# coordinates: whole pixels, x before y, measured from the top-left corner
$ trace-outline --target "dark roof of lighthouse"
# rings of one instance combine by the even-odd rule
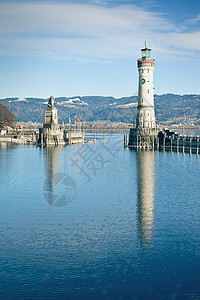
[[[146,48],[141,49],[141,51],[145,51],[146,50],[151,51],[151,49],[146,47]]]

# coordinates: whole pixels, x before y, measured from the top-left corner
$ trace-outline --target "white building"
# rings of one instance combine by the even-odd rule
[[[7,135],[8,131],[9,130],[5,127],[4,127],[0,129],[0,135]]]

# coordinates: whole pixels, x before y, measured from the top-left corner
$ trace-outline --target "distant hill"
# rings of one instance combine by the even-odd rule
[[[131,123],[136,120],[137,108],[137,96],[119,98],[98,96],[86,96],[82,97],[76,96],[71,98],[63,97],[55,98],[55,105],[58,110],[60,124],[63,120],[66,124],[70,117],[72,121],[77,117],[81,117],[83,121],[92,122],[101,120],[103,121],[108,120],[111,122],[118,122]],[[200,95],[183,95],[166,94],[162,95],[155,95],[155,101],[156,119],[159,124],[178,124],[183,121],[184,114],[186,115],[187,121],[196,125],[200,125]],[[36,98],[28,98],[24,99],[12,98],[7,98],[5,99],[0,99],[0,103],[7,105],[12,113],[16,116],[17,121],[22,121],[26,122],[30,121],[43,123],[44,119],[44,111],[48,103],[48,99]]]

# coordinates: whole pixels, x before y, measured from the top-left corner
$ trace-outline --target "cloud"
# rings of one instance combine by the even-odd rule
[[[12,2],[0,3],[0,54],[30,56],[44,56],[49,59],[72,60],[99,62],[106,63],[116,58],[127,57],[132,57],[138,54],[138,47],[142,47],[146,38],[151,47],[162,52],[175,55],[176,51],[180,54],[182,49],[182,55],[188,55],[188,51],[196,50],[200,50],[199,32],[191,33],[187,33],[177,32],[176,27],[167,21],[162,14],[157,14],[134,5],[123,5],[111,7],[106,6],[105,1],[95,0],[88,3],[69,3],[57,2],[56,4],[51,2]]]
[[[0,12],[0,31],[6,33],[21,33],[60,34],[100,36],[112,33],[118,33],[131,30],[132,31],[148,25],[149,30],[155,30],[158,25],[160,30],[163,30],[171,25],[158,16],[133,5],[129,6],[109,8],[99,6],[84,4],[59,3],[55,4],[51,3],[27,3],[13,4],[2,4]]]
[[[198,15],[198,16],[192,19],[188,20],[188,22],[193,23],[198,23],[200,20],[200,15]]]
[[[189,33],[175,33],[169,34],[169,39],[170,41],[173,45],[175,47],[178,49],[194,51],[200,51],[200,30],[199,32]]]

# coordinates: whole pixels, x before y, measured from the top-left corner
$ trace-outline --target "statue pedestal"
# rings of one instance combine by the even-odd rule
[[[45,111],[45,120],[44,125],[53,124],[57,124],[58,126],[58,118],[57,109],[54,107],[47,107]]]

